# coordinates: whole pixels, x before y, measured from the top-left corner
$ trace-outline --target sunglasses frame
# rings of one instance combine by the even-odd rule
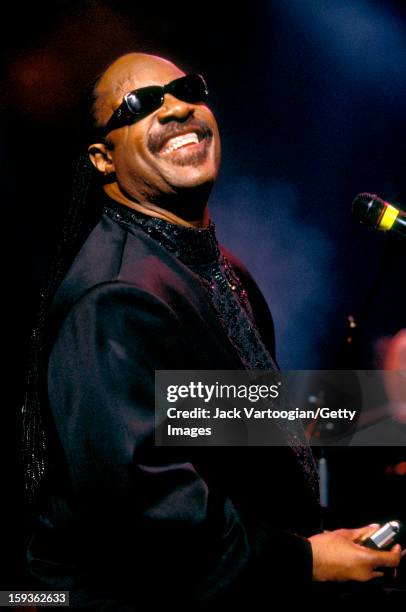
[[[204,88],[204,98],[200,100],[182,100],[192,103],[206,102],[208,97],[208,88],[205,80],[202,74],[194,73],[186,75],[173,80],[164,86],[158,86],[152,85],[136,89],[124,95],[123,100],[119,107],[115,110],[105,126],[98,128],[97,132],[104,136],[112,130],[131,124],[147,116],[162,106],[165,94],[170,94],[180,99],[176,94],[177,85],[181,81],[198,77]],[[130,98],[133,96],[139,96],[141,92],[146,93],[158,92],[160,103],[150,109],[143,111],[136,111],[131,107]]]

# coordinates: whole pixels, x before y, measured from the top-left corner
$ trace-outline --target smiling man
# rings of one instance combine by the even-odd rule
[[[88,150],[95,167],[109,180],[104,188],[109,197],[125,205],[150,215],[183,225],[208,226],[207,200],[219,168],[220,158],[220,142],[217,124],[211,111],[205,103],[207,96],[207,87],[201,75],[185,75],[174,65],[160,58],[139,54],[131,54],[121,58],[106,70],[96,88],[95,118],[101,129],[100,134],[106,134],[107,142],[93,145]],[[140,118],[134,123],[134,114]]]
[[[97,81],[93,91],[91,138],[87,152],[99,178],[102,213],[60,281],[51,283],[52,304],[42,342],[47,352],[39,352],[38,362],[48,364],[42,379],[34,362],[25,409],[27,474],[37,489],[38,519],[27,553],[34,588],[70,590],[70,607],[97,610],[131,611],[164,604],[192,610],[221,603],[228,606],[245,603],[262,610],[261,600],[279,595],[302,599],[310,593],[313,580],[368,580],[380,574],[374,568],[399,563],[399,549],[379,554],[353,542],[372,528],[319,534],[318,484],[312,454],[298,428],[294,444],[287,434],[285,447],[232,448],[155,447],[154,440],[154,375],[156,370],[275,370],[273,325],[270,312],[256,284],[241,263],[219,245],[208,211],[208,198],[220,164],[220,139],[215,119],[207,104],[207,87],[202,75],[187,75],[165,59],[141,54],[129,54],[116,60]],[[42,424],[47,423],[46,436],[36,443]],[[36,401],[45,386],[42,404]]]

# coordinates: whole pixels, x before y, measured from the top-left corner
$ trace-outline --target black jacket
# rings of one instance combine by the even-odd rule
[[[311,547],[305,536],[318,531],[318,504],[303,476],[302,469],[289,447],[162,448],[154,446],[154,374],[156,369],[244,369],[239,358],[219,322],[196,275],[177,258],[136,226],[125,227],[104,214],[80,251],[54,299],[51,324],[52,344],[48,373],[49,402],[55,429],[53,475],[41,517],[29,548],[30,570],[40,586],[71,590],[71,604],[101,610],[136,610],[141,602],[173,604],[194,609],[207,604],[250,600],[287,585],[302,597],[311,580],[312,566]],[[228,253],[228,258],[246,288],[264,344],[274,354],[273,321],[263,296],[244,267]]]

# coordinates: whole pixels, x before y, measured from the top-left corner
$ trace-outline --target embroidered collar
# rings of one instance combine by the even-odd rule
[[[197,266],[212,263],[220,258],[220,251],[215,230],[215,224],[210,220],[208,228],[191,228],[171,223],[165,220],[145,215],[113,200],[107,200],[104,205],[104,212],[113,219],[128,226],[140,228],[177,257],[185,264]]]

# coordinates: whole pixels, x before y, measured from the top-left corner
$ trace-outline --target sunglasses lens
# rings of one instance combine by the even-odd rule
[[[152,87],[141,88],[136,92],[129,93],[126,100],[129,109],[135,118],[145,116],[151,113],[161,106],[163,99],[161,87],[150,86]]]
[[[120,107],[117,109],[108,122],[102,129],[103,133],[107,133],[113,129],[130,124],[137,120],[149,115],[159,108],[163,104],[165,92],[171,94],[180,100],[192,103],[199,103],[206,102],[208,97],[208,90],[204,78],[198,74],[191,74],[177,79],[164,86],[149,86],[135,90],[126,94]]]
[[[173,81],[168,88],[169,93],[173,93],[174,96],[181,100],[192,103],[205,102],[208,97],[208,92],[206,84],[202,76],[197,74],[193,75],[189,75]]]

